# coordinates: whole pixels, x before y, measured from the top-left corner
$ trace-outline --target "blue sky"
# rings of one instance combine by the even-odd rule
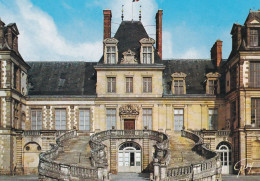
[[[19,42],[19,46],[20,52],[25,60],[36,61],[42,60],[49,61],[53,60],[58,61],[74,60],[89,61],[96,61],[101,57],[102,51],[103,23],[103,17],[102,10],[107,8],[112,10],[112,33],[115,33],[121,20],[121,5],[124,4],[125,20],[130,20],[132,16],[131,9],[132,0],[0,0],[0,18],[7,24],[12,22],[16,22],[20,31]],[[142,5],[142,21],[149,35],[154,38],[155,30],[155,19],[155,15],[158,9],[163,9],[164,13],[163,18],[163,59],[178,58],[210,58],[210,49],[215,41],[220,38],[223,42],[223,58],[228,58],[231,47],[231,38],[230,33],[233,23],[238,23],[243,24],[249,12],[249,9],[256,10],[260,9],[260,0],[140,0],[134,4],[134,19],[138,20],[138,14],[139,6]]]

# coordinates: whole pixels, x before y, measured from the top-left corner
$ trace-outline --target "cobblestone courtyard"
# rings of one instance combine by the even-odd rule
[[[117,175],[112,175],[112,181],[138,181],[149,180],[149,174],[145,174],[127,173],[121,173]],[[236,175],[225,175],[223,176],[222,177],[223,181],[260,181],[260,175],[258,176],[241,176],[237,177]],[[0,181],[37,181],[39,177],[35,176],[0,176]]]

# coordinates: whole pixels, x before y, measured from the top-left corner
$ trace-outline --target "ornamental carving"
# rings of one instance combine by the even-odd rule
[[[221,76],[222,75],[217,72],[213,73],[214,72],[211,72],[205,75],[207,76],[205,77],[210,78],[220,78]]]
[[[155,40],[154,39],[149,37],[150,38],[142,38],[139,42],[142,44],[154,44],[155,42]]]
[[[103,42],[106,44],[117,44],[118,42],[118,40],[114,38],[106,38]]]
[[[121,107],[120,107],[119,111],[119,115],[139,115],[139,106],[135,105],[133,105],[127,104],[129,105],[125,105]]]
[[[137,59],[135,59],[135,53],[129,49],[127,49],[129,50],[122,53],[123,57],[121,61],[121,64],[137,64]]]
[[[187,75],[185,73],[181,72],[176,72],[172,74],[171,77],[176,78],[186,78]]]

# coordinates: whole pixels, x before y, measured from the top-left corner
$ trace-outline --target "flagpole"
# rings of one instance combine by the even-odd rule
[[[132,22],[133,20],[133,0],[132,1]]]

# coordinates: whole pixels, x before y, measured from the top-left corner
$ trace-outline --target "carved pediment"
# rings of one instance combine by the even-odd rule
[[[150,38],[142,38],[139,42],[142,44],[154,44],[155,42],[155,40],[154,39],[149,37]]]
[[[210,78],[220,78],[221,76],[222,75],[217,72],[213,73],[214,72],[211,72],[205,75],[207,76],[205,77]]]
[[[120,117],[122,115],[139,115],[139,106],[135,105],[128,104],[126,105],[125,105],[119,108],[119,113]]]
[[[121,61],[121,64],[137,64],[137,59],[135,57],[135,53],[129,49],[128,51],[122,53],[123,55],[123,57]]]
[[[113,38],[106,38],[103,42],[106,44],[117,44],[119,41],[117,39]]]
[[[186,78],[187,75],[185,73],[181,72],[176,72],[172,74],[171,77],[176,78]]]

